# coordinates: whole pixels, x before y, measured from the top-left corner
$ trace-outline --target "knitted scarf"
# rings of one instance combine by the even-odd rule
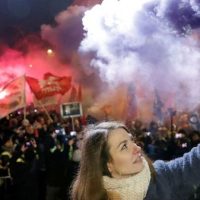
[[[138,173],[138,174],[131,176],[127,178],[118,179],[114,178],[111,178],[107,176],[103,176],[103,180],[104,186],[106,190],[108,193],[110,199],[121,200],[143,200],[145,197],[149,186],[150,180],[151,175],[149,166],[147,162],[143,157],[142,160],[143,158],[144,167],[141,172]],[[116,195],[109,195],[111,194],[118,194]]]

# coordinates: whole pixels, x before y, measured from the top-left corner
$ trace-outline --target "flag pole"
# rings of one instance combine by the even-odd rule
[[[48,118],[52,123],[53,121],[50,115],[49,114],[49,113],[45,107],[41,102],[41,101],[36,98],[39,104],[44,110]]]
[[[26,118],[26,74],[24,74],[24,89],[23,87],[24,93],[24,98],[23,96],[24,100],[24,121]]]
[[[74,117],[70,117],[72,118],[72,131],[75,131],[74,121]]]
[[[61,94],[60,97],[58,100],[58,102],[56,108],[57,110],[57,108],[60,109],[60,106],[63,99],[63,96]]]

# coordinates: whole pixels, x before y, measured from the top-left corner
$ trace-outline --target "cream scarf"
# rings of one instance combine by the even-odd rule
[[[120,200],[143,200],[145,197],[149,186],[150,180],[151,175],[149,166],[146,160],[143,157],[144,167],[141,172],[140,172],[137,174],[127,178],[119,179],[111,178],[107,176],[103,176],[103,180],[104,186],[106,190],[108,193],[109,197],[111,197],[111,199]],[[116,195],[112,195],[110,196],[109,194],[118,194]]]

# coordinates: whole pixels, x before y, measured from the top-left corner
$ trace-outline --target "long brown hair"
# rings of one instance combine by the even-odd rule
[[[106,191],[103,185],[103,175],[110,176],[111,175],[107,167],[107,163],[111,158],[109,153],[108,138],[111,131],[120,128],[124,128],[128,132],[129,132],[125,125],[119,122],[102,122],[90,129],[85,131],[86,136],[84,140],[81,157],[80,168],[76,178],[71,188],[71,200],[108,200],[108,196]]]

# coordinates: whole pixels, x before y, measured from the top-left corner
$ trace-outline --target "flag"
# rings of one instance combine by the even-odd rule
[[[76,86],[72,86],[70,95],[69,100],[69,102],[72,102],[77,100],[77,91],[75,87]]]
[[[15,111],[25,106],[26,106],[25,97],[25,78],[26,77],[22,76],[10,82],[0,90],[0,118],[2,118]]]
[[[27,76],[26,79],[29,85],[31,90],[34,94],[36,98],[40,100],[40,99],[58,94],[64,95],[71,87],[71,77],[67,77],[65,76],[59,77],[54,75],[50,73],[46,73],[41,81],[32,77]]]

